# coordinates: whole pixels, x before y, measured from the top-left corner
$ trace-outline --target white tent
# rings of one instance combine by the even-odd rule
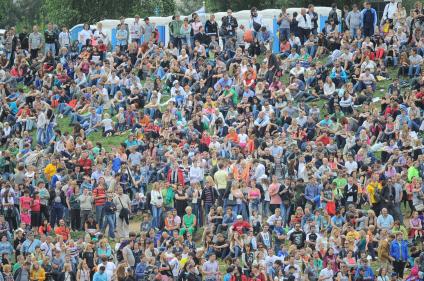
[[[273,21],[278,17],[281,11],[280,9],[265,9],[267,10],[258,11],[258,13],[263,19],[263,21],[267,28],[275,33]],[[165,31],[165,42],[167,43],[169,40],[169,30],[168,25],[172,20],[172,16],[167,17],[149,17],[151,23],[154,23],[158,26],[163,26]],[[315,7],[315,11],[319,15],[318,27],[319,29],[323,28],[324,21],[328,16],[331,9],[330,7]],[[236,17],[239,25],[243,24],[248,27],[248,23],[250,18],[250,10],[242,10],[244,11],[233,12],[233,16]],[[112,29],[116,28],[120,21],[118,20],[108,19],[106,20],[102,20],[103,30],[107,32],[109,36],[113,42],[112,33]],[[217,12],[219,13],[214,13],[219,26],[221,25],[221,19],[228,13],[224,12]],[[291,15],[295,12],[300,13],[301,8],[290,8],[286,10]],[[127,18],[124,23],[130,24],[134,22],[134,18]],[[210,18],[209,17],[210,13],[206,13],[206,19]],[[191,19],[191,16],[181,16],[181,18],[187,17]],[[339,16],[341,16],[341,12],[339,9],[338,12]]]

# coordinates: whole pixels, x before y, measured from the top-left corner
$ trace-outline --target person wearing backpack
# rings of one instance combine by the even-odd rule
[[[249,22],[249,26],[254,32],[254,33],[255,38],[263,25],[263,22],[262,17],[258,15],[257,9],[256,7],[252,7],[251,10],[251,16]]]
[[[123,193],[123,189],[122,187],[118,187],[117,192],[117,194],[113,200],[114,205],[115,203],[116,209],[116,222],[117,238],[128,238],[129,236],[129,217],[131,213],[130,207],[131,205],[131,201],[128,195]]]

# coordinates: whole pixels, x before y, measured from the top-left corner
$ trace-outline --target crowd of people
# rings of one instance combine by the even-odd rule
[[[128,23],[122,17],[116,33],[116,46],[111,47],[111,39],[100,23],[94,31],[86,23],[76,42],[71,40],[68,28],[49,23],[43,32],[36,26],[18,33],[13,26],[6,31],[0,61],[0,144],[1,204],[0,227],[1,281],[110,281],[114,280],[201,281],[356,281],[423,280],[424,170],[423,142],[424,80],[424,12],[420,0],[408,14],[401,2],[389,1],[380,19],[368,1],[338,10],[334,3],[324,26],[320,26],[313,4],[291,15],[283,8],[277,18],[277,37],[253,7],[249,23],[245,27],[228,11],[218,24],[213,14],[205,23],[196,13],[187,19],[176,14],[169,24],[170,42],[161,42],[156,25],[147,18]],[[279,41],[280,52],[271,51],[275,40]]]

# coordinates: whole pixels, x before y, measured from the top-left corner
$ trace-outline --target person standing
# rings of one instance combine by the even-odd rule
[[[395,0],[390,0],[390,2],[386,4],[384,10],[380,25],[382,25],[388,20],[390,24],[391,29],[392,28],[394,24],[394,20],[396,16],[397,8],[397,1]]]
[[[125,27],[127,26],[123,24],[121,24],[116,34],[117,43],[116,43],[120,48],[121,51],[126,51],[128,44],[128,32]]]
[[[219,195],[219,205],[226,204],[224,203],[225,199],[224,196],[227,186],[228,174],[225,167],[224,163],[221,162],[217,164],[218,169],[219,170],[215,172],[214,177],[215,184],[216,184]]]
[[[377,14],[375,9],[371,7],[371,3],[369,2],[365,2],[364,6],[366,7],[361,11],[361,25],[364,37],[368,37],[374,35],[375,28],[377,23]]]
[[[262,17],[258,15],[257,9],[256,7],[252,7],[251,10],[251,14],[249,22],[249,27],[254,30],[255,37],[263,25],[263,21]]]
[[[390,249],[390,254],[392,262],[394,272],[397,272],[399,277],[403,278],[405,266],[407,261],[408,261],[409,256],[408,249],[408,241],[404,240],[403,235],[402,233],[397,233],[396,235],[396,239],[391,242]]]
[[[79,43],[80,43],[82,47],[89,45],[91,43],[89,43],[92,36],[93,35],[91,30],[90,29],[90,25],[86,23],[85,23],[83,27],[83,30],[79,32],[78,37]]]
[[[38,53],[41,48],[43,44],[43,39],[41,33],[39,33],[37,24],[33,26],[33,31],[29,36],[29,44],[30,56],[31,60],[32,60],[38,57]]]
[[[357,5],[355,4],[353,4],[352,9],[353,10],[349,12],[345,20],[347,27],[349,30],[352,37],[355,38],[357,37],[357,31],[361,26],[361,13],[358,9]]]
[[[62,27],[62,31],[59,35],[59,39],[58,37],[59,42],[59,46],[62,48],[68,48],[70,47],[70,43],[71,41],[69,32],[67,28],[66,27]]]
[[[150,20],[147,16],[144,20],[145,24],[144,25],[144,37],[143,42],[150,42],[151,39],[154,31],[155,31],[155,24],[150,22]]]
[[[26,27],[25,26],[22,30],[22,32],[20,32],[18,36],[20,43],[22,49],[24,50],[28,50],[29,48],[29,36],[28,31]]]
[[[143,28],[140,21],[140,16],[136,14],[134,22],[131,24],[130,28],[130,32],[131,42],[135,42],[139,45],[140,44],[140,40],[143,33]]]
[[[308,7],[308,15],[310,16],[312,25],[312,29],[311,30],[312,34],[317,35],[318,23],[318,15],[314,10],[314,5],[310,4]]]
[[[129,236],[129,216],[131,213],[130,205],[131,207],[131,201],[128,195],[123,193],[123,189],[120,185],[117,190],[117,194],[114,198],[113,201],[116,206],[116,221],[117,237],[120,238],[128,238]]]
[[[206,21],[205,26],[205,33],[210,37],[215,36],[215,38],[218,38],[218,27],[217,23],[215,19],[215,15],[213,14],[211,14],[210,17],[210,19]]]
[[[103,221],[103,210],[106,200],[106,193],[105,188],[103,184],[99,184],[98,187],[93,190],[93,196],[95,207],[96,217],[96,221],[99,225],[99,228],[102,229]]]
[[[223,45],[224,47],[226,38],[230,38],[235,36],[236,34],[236,28],[238,27],[238,23],[236,18],[232,15],[232,10],[228,8],[227,12],[227,16],[224,16],[221,21],[222,23],[221,27],[220,36],[222,37]]]
[[[94,33],[94,38],[97,44],[99,44],[99,41],[102,41],[104,45],[108,46],[109,44],[109,40],[108,35],[103,29],[102,23],[100,21],[97,25],[97,28],[95,32]]]
[[[181,48],[182,41],[181,40],[181,28],[183,24],[183,22],[181,19],[179,14],[176,14],[174,18],[169,24],[170,36],[170,40],[177,49],[180,50]]]
[[[329,23],[332,19],[333,20],[335,25],[337,26],[339,23],[339,21],[337,11],[337,4],[335,3],[334,2],[331,6],[332,9],[331,9],[329,13],[328,19]]]
[[[78,200],[79,200],[81,211],[81,226],[84,226],[86,221],[91,213],[92,211],[93,196],[91,195],[91,191],[84,187],[83,192],[81,195],[80,194]]]
[[[277,24],[279,24],[279,37],[281,42],[283,39],[288,40],[290,35],[290,23],[291,21],[290,16],[287,12],[285,8],[282,8],[278,19],[277,20]]]
[[[50,190],[50,203],[51,207],[50,214],[50,221],[51,227],[54,227],[56,224],[59,225],[59,221],[63,218],[65,210],[66,202],[66,197],[64,192],[61,188],[62,186],[60,182],[61,181],[57,181],[55,186],[53,188],[55,189]]]
[[[303,45],[306,40],[308,39],[310,32],[312,28],[312,24],[310,16],[306,13],[306,9],[304,8],[302,8],[300,13],[297,17],[296,19],[298,24],[299,36],[300,36],[301,44]]]
[[[38,190],[40,201],[40,221],[45,220],[43,219],[49,220],[49,208],[48,204],[50,199],[50,195],[49,192],[45,186],[45,185],[44,181],[40,181],[38,184]]]
[[[44,33],[45,47],[45,54],[46,54],[50,51],[54,57],[56,53],[56,35],[53,29],[53,25],[52,23],[48,23],[48,26]]]

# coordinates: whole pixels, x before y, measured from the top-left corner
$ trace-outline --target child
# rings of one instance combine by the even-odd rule
[[[125,130],[125,126],[126,122],[125,118],[124,109],[123,107],[120,107],[117,116],[117,134],[123,134]]]
[[[20,216],[22,224],[23,225],[25,225],[25,228],[22,228],[28,231],[32,230],[31,229],[31,219],[30,215],[28,211],[28,209],[22,209],[21,212]]]
[[[223,278],[223,281],[230,281],[231,278],[232,280],[232,274],[234,270],[234,267],[233,266],[229,266],[226,271],[226,273]]]
[[[138,214],[138,210],[139,211],[144,209],[145,197],[143,193],[136,193],[133,200],[131,202],[131,209],[133,214]]]
[[[390,24],[389,19],[386,19],[386,20],[382,27],[383,34],[384,36],[387,35],[388,31],[389,33],[390,28]]]

